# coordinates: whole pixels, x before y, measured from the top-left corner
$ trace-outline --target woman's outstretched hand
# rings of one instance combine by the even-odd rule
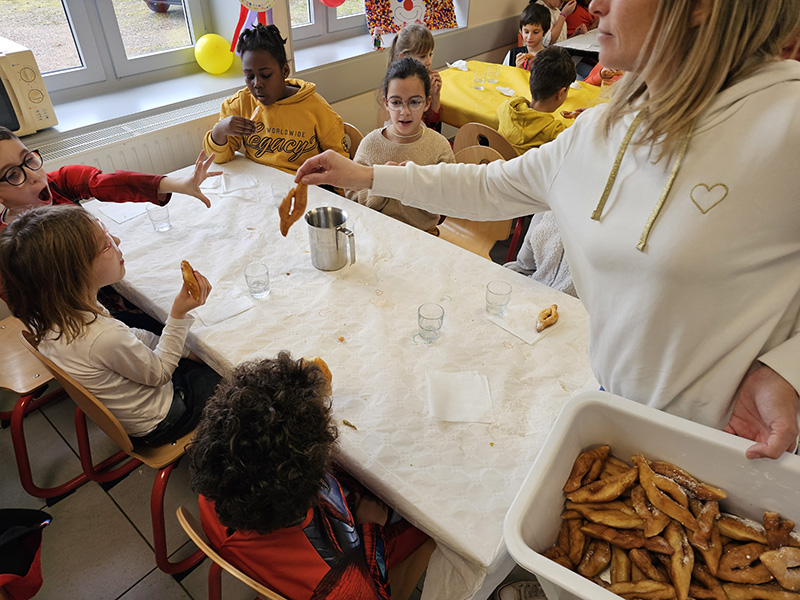
[[[296,183],[302,182],[308,185],[319,185],[326,184],[341,188],[358,191],[372,188],[373,168],[361,165],[331,150],[326,151],[309,159],[298,169],[295,179]]]

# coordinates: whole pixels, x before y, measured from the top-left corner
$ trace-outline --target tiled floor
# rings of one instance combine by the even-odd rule
[[[21,487],[15,462],[10,429],[0,429],[0,507],[42,509],[53,516],[52,523],[44,530],[42,552],[43,585],[36,600],[98,600],[207,599],[208,558],[188,575],[175,577],[164,574],[156,568],[152,545],[152,531],[149,513],[149,500],[155,471],[143,466],[109,487],[90,482],[49,506],[46,502],[29,496]],[[63,399],[34,412],[25,417],[25,429],[35,482],[42,487],[58,485],[78,474],[80,470],[73,420],[74,406],[69,399]],[[174,511],[181,505],[191,506],[197,515],[196,495],[190,490],[187,463],[183,461],[174,471],[167,487],[166,514],[168,547],[174,560],[190,554],[195,548],[178,524]],[[113,443],[90,423],[93,457],[95,464],[116,450]],[[223,574],[223,600],[252,600],[254,593],[233,578]],[[493,259],[502,264],[508,249],[508,242],[500,242],[492,252]],[[10,410],[16,399],[0,390],[0,410]],[[419,590],[412,599],[419,597]]]

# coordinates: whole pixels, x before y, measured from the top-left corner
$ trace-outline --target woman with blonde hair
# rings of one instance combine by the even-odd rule
[[[550,209],[558,221],[576,289],[590,316],[590,359],[597,379],[605,390],[755,441],[747,450],[748,458],[777,457],[796,446],[800,363],[800,206],[796,172],[800,146],[800,63],[780,59],[781,50],[800,33],[800,1],[786,0],[593,0],[589,9],[599,20],[600,63],[628,73],[616,84],[610,104],[588,110],[557,140],[511,161],[486,165],[386,166],[363,167],[325,153],[306,162],[296,176],[308,184],[327,183],[393,197],[432,212],[477,220],[499,220]]]

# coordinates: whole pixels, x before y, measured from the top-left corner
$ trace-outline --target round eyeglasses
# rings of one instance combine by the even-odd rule
[[[0,181],[8,183],[13,186],[21,186],[27,179],[27,174],[26,170],[35,171],[40,169],[44,163],[38,150],[31,150],[25,156],[23,162],[19,165],[10,167],[0,179]]]
[[[424,99],[417,97],[405,101],[395,98],[390,99],[386,101],[388,109],[394,112],[400,111],[405,104],[411,111],[416,111],[422,109],[425,103]]]

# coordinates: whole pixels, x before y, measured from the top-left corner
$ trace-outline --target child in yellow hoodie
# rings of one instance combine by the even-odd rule
[[[554,113],[566,100],[568,88],[576,80],[576,70],[573,60],[566,50],[557,46],[552,46],[538,52],[532,62],[530,79],[531,103],[523,97],[515,97],[501,104],[498,109],[499,125],[498,129],[512,144],[521,155],[530,148],[537,147],[552,140],[565,129],[565,125],[554,117]]]
[[[223,163],[233,159],[237,150],[243,146],[245,155],[256,162],[294,173],[306,159],[329,149],[349,157],[342,119],[322,97],[316,93],[314,84],[297,79],[287,79],[289,72],[284,43],[277,26],[257,24],[253,28],[242,31],[237,47],[241,55],[246,88],[222,103],[219,122],[204,137],[204,147],[207,153],[215,153],[215,163]]]

